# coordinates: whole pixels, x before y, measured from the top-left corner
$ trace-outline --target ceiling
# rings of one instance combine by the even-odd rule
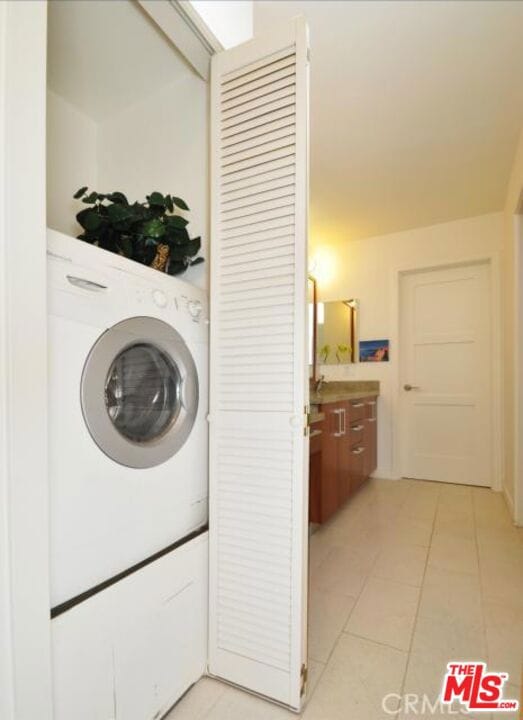
[[[254,33],[268,32],[279,21],[302,13],[308,18],[311,40],[311,213],[312,243],[341,241],[380,235],[500,210],[504,206],[505,193],[519,133],[523,123],[523,2],[433,1],[373,2],[254,0]]]

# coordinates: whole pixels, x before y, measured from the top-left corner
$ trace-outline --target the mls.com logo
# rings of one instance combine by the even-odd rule
[[[520,705],[516,699],[503,699],[503,687],[508,679],[508,673],[500,673],[488,672],[486,664],[482,662],[448,662],[447,667],[447,672],[444,678],[441,699],[442,705],[448,705],[457,700],[469,711],[516,711]]]

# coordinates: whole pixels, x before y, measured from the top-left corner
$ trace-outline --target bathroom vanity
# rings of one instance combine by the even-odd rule
[[[324,523],[354,494],[376,469],[377,463],[377,399],[379,395],[379,383],[372,381],[360,382],[330,382],[324,385],[320,393],[311,392],[310,441],[310,522]]]

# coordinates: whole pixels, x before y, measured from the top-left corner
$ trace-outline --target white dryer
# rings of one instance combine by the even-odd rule
[[[208,435],[207,418],[208,376],[208,305],[205,291],[52,230],[48,231],[49,402],[49,440],[51,536],[51,603],[54,608],[88,595],[144,561],[183,542],[205,528],[208,515]]]

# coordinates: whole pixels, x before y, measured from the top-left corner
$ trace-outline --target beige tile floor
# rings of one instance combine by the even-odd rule
[[[388,693],[417,693],[435,699],[439,692],[446,662],[451,659],[485,660],[492,669],[511,673],[507,696],[520,698],[523,654],[523,530],[513,528],[502,496],[487,489],[408,480],[392,481],[371,480],[331,521],[312,534],[310,552],[311,582],[309,632],[310,685],[303,720],[377,720],[394,717],[382,710],[382,697]],[[296,718],[295,714],[207,677],[198,682],[170,713],[167,720],[275,720]],[[420,712],[407,712],[400,706],[397,719],[420,717]],[[516,714],[502,713],[494,717],[511,720]],[[481,720],[491,720],[491,714],[481,713]]]

